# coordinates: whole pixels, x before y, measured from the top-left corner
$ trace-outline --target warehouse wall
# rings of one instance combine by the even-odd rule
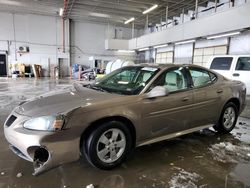
[[[248,32],[244,34],[238,36],[232,37],[230,41],[229,54],[235,54],[233,55],[240,54],[245,54],[243,55],[248,54],[249,56],[250,52],[250,32]]]
[[[60,18],[46,16],[26,14],[20,14],[0,13],[0,53],[4,53],[8,52],[8,63],[13,63],[38,64],[42,65],[45,70],[48,70],[49,65],[57,65],[59,57],[63,57],[60,52],[62,37],[61,31],[62,27]],[[123,53],[119,53],[115,51],[109,51],[105,50],[105,39],[110,38],[127,39],[131,39],[131,28],[123,28],[110,25],[90,23],[80,22],[72,22],[71,29],[71,44],[72,48],[71,53],[71,64],[78,63],[93,66],[94,64],[93,60],[88,59],[98,59],[108,61],[113,60],[118,58],[130,60],[135,60],[139,62],[148,61],[146,62],[151,62],[152,56],[156,56],[154,53],[148,54],[147,53],[142,56],[134,54]],[[231,38],[229,45],[229,54],[250,54],[250,32],[244,32],[243,34]],[[186,45],[182,45],[178,47],[176,45],[174,52],[175,62],[185,62],[189,63],[192,59],[192,50],[190,46]],[[215,39],[217,40],[203,41],[197,41],[194,47],[206,47],[221,44],[221,39]],[[19,46],[28,46],[31,52],[21,54],[16,52]],[[135,30],[135,36],[139,36],[140,31]]]
[[[8,52],[8,64],[14,63],[35,64],[43,65],[42,66],[48,76],[50,67],[58,65],[58,58],[64,58],[65,54],[62,54],[62,20],[58,17],[44,16],[40,15],[26,14],[22,14],[0,13],[0,53],[4,53]],[[79,22],[72,22],[71,29],[72,60],[71,64],[78,63],[88,65],[93,65],[93,61],[89,61],[89,57],[93,57],[96,59],[107,60],[111,60],[119,58],[131,60],[135,59],[135,54],[119,53],[112,51],[105,51],[105,39],[110,38],[130,39],[132,35],[130,28],[115,27],[111,25],[98,24]],[[29,47],[29,53],[15,53],[21,45]],[[67,48],[67,42],[66,43],[66,52],[69,52],[69,48]],[[67,38],[68,35],[66,33],[66,41],[69,41]],[[66,58],[69,58],[69,54],[66,54]]]
[[[231,8],[226,11],[219,12],[214,14],[210,16],[206,16],[201,18],[172,27],[165,30],[145,35],[142,36],[129,41],[130,45],[129,47],[132,51],[132,49],[138,49],[162,44],[171,43],[178,41],[183,41],[192,39],[206,36],[215,35],[219,33],[231,32],[236,30],[240,30],[245,28],[249,28],[250,24],[250,2],[243,5]]]
[[[191,64],[192,63],[193,51],[193,43],[189,43],[189,44],[176,45],[174,49],[175,49],[174,52],[174,62],[179,64],[183,64],[183,63],[187,64]]]
[[[241,34],[230,38],[227,37],[215,39],[211,40],[201,39],[197,41],[193,44],[193,43],[181,45],[170,46],[165,48],[161,48],[157,49],[157,53],[161,53],[165,52],[174,51],[174,63],[191,63],[207,67],[208,65],[207,63],[212,55],[224,55],[228,53],[229,54],[235,55],[239,54],[244,55],[250,55],[250,31],[246,31]],[[146,59],[141,61],[143,62],[144,61],[148,61],[148,59],[144,58]]]
[[[58,48],[61,44],[61,26],[60,19],[58,18],[46,16],[32,15],[28,14],[24,15],[20,14],[0,13],[0,52],[8,51],[8,64],[13,63],[38,64],[42,65],[44,69],[48,70],[49,64],[57,64]],[[22,53],[17,53],[19,46],[24,46],[29,47],[30,52],[21,54]]]
[[[132,29],[128,28],[117,27],[110,25],[99,24],[83,22],[77,22],[71,21],[71,45],[72,49],[71,54],[71,64],[76,64],[74,63],[88,65],[92,67],[94,65],[92,60],[89,60],[90,57],[93,57],[94,59],[98,59],[107,61],[112,60],[119,58],[129,60],[135,60],[135,54],[121,53],[114,51],[109,51],[105,50],[105,39],[130,39],[132,35]],[[135,33],[137,36],[137,31]]]

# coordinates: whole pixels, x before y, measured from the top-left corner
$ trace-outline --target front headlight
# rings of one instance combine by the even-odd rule
[[[60,115],[58,116],[44,116],[36,118],[31,119],[25,122],[23,125],[24,128],[34,130],[48,131],[52,131],[61,130],[63,126],[64,122],[64,116]]]

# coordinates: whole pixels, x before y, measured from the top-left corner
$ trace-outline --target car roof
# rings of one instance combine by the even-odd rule
[[[211,56],[211,58],[220,57],[250,57],[250,55],[215,55]]]
[[[131,66],[146,67],[153,67],[158,68],[162,70],[174,67],[188,67],[199,68],[210,72],[216,75],[218,76],[216,77],[220,77],[220,74],[219,74],[215,71],[202,66],[197,65],[193,64],[173,64],[175,63],[169,64],[165,64],[149,63],[143,63],[139,64],[136,64]]]
[[[149,67],[162,68],[160,69],[172,67],[177,64],[164,64],[150,63],[142,63],[140,64],[135,64],[135,66],[144,67]]]
[[[195,67],[204,69],[208,69],[206,68],[198,65],[190,64],[177,64],[173,63],[169,64],[165,64],[149,63],[144,63],[140,64],[136,64],[133,66],[146,67],[153,67],[163,69],[174,67]]]

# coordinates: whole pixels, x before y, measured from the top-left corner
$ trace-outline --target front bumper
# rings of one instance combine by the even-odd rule
[[[30,117],[20,115],[14,112],[8,117],[7,122],[11,116],[17,118],[9,125],[4,124],[4,133],[6,138],[10,145],[10,149],[18,156],[33,163],[34,169],[33,175],[37,175],[52,168],[64,163],[71,162],[79,159],[80,153],[79,146],[80,138],[72,136],[70,129],[56,132],[50,132],[29,130],[25,129],[22,125],[24,121],[30,119]]]

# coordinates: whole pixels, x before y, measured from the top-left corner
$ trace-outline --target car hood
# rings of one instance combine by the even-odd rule
[[[14,110],[17,113],[21,115],[32,117],[52,115],[63,114],[71,111],[77,108],[82,107],[89,106],[105,100],[114,99],[114,97],[118,97],[121,95],[112,94],[104,92],[94,90],[78,86],[78,88],[74,91],[68,91],[56,93],[45,94],[30,100],[19,106]]]

